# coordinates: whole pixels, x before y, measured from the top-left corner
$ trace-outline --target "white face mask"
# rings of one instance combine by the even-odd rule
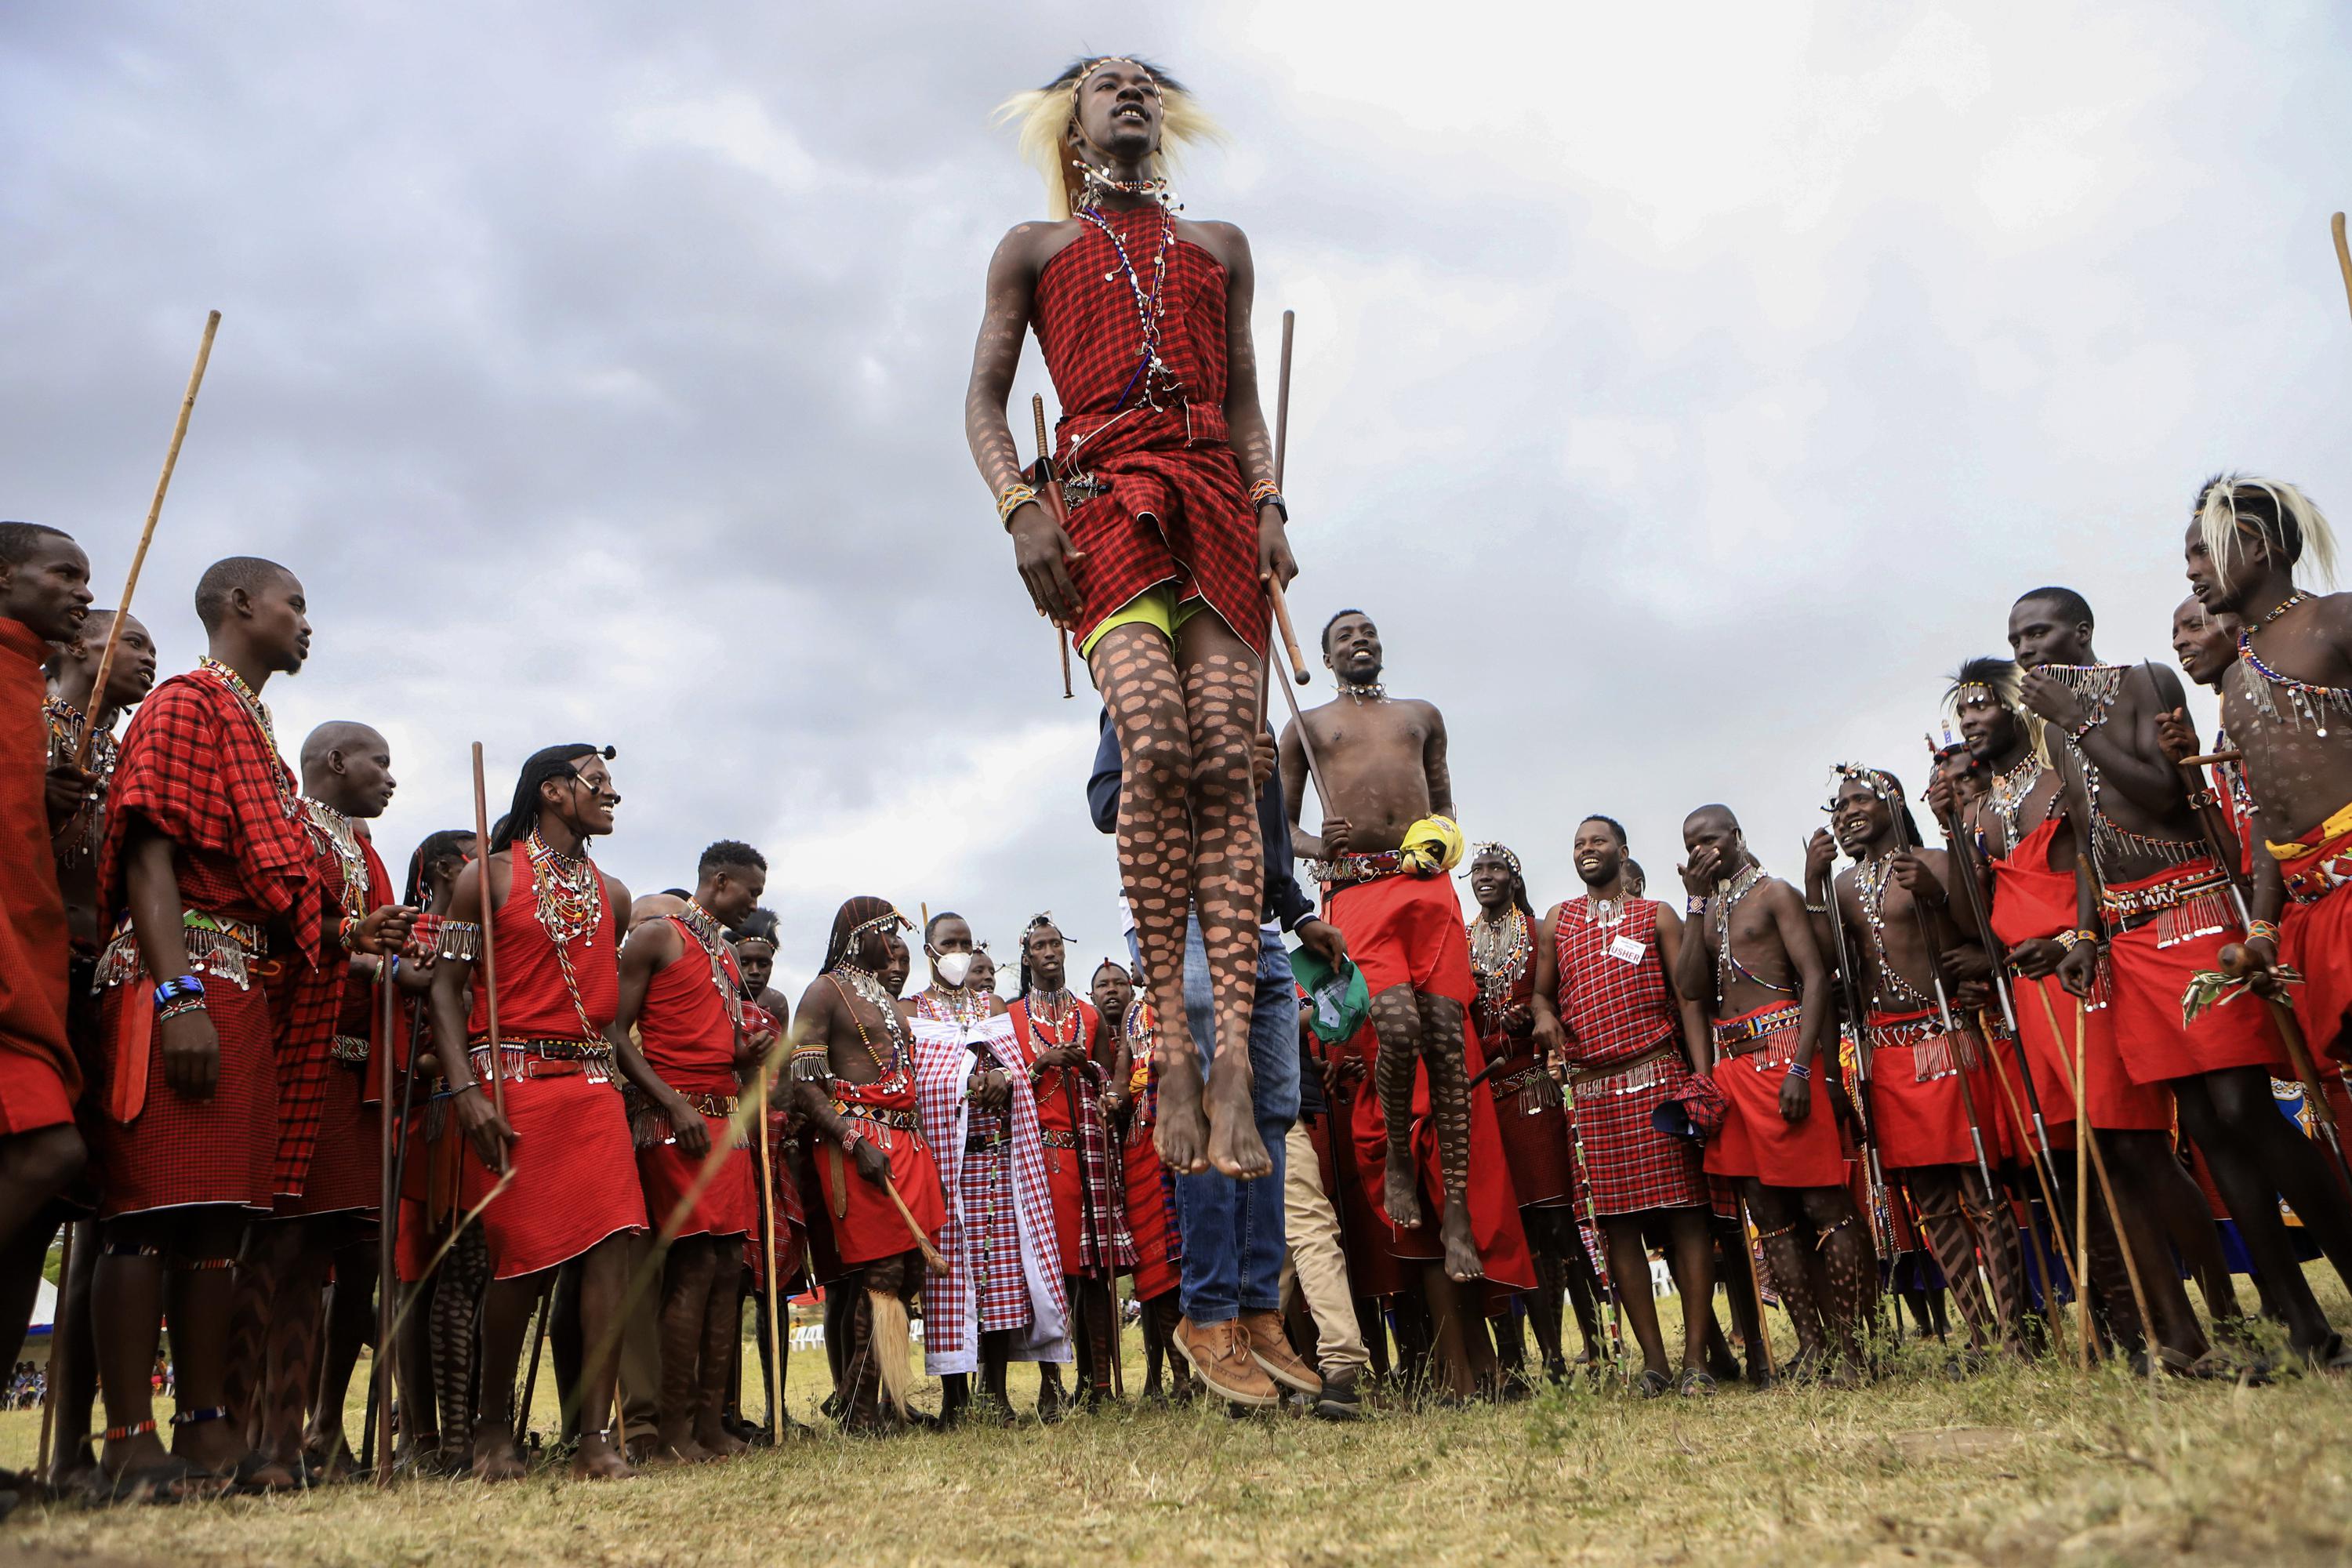
[[[934,974],[940,984],[950,988],[959,988],[962,986],[971,969],[975,954],[966,952],[958,952],[937,955],[932,963]]]

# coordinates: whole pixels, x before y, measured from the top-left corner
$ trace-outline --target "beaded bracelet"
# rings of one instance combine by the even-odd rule
[[[2277,922],[2263,920],[2254,919],[2247,921],[2246,932],[2248,940],[2267,940],[2275,945],[2280,939],[2281,928]]]
[[[2053,940],[2056,941],[2063,950],[2070,952],[2083,940],[2080,931],[2069,930],[2056,932]]]
[[[1263,479],[1251,486],[1247,498],[1254,510],[1268,504],[1275,506],[1286,523],[1288,518],[1286,502],[1277,486],[1271,479]]]
[[[206,1011],[205,998],[200,994],[177,998],[160,1008],[154,1016],[158,1023],[168,1022],[184,1015]]]
[[[1802,1063],[1792,1063],[1787,1069],[1787,1077],[1804,1080],[1810,1079],[1810,1066]]]
[[[341,918],[337,930],[337,938],[340,945],[347,952],[355,952],[358,933],[362,923],[359,918],[347,914]]]
[[[205,994],[202,980],[194,974],[189,973],[165,980],[155,986],[152,993],[152,1004],[159,1011],[176,999],[192,997],[201,1000]]]
[[[1000,521],[1008,526],[1013,513],[1021,507],[1038,500],[1038,493],[1034,487],[1024,482],[1016,481],[1004,487],[1000,492],[997,500],[997,509]]]

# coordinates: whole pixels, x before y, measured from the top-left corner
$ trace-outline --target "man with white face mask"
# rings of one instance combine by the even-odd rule
[[[1007,1008],[992,992],[973,984],[977,953],[970,926],[961,916],[947,911],[930,918],[924,938],[933,982],[902,1007],[915,1040],[915,1073],[924,1132],[938,1158],[950,1216],[939,1243],[948,1268],[928,1273],[923,1292],[926,1371],[943,1379],[942,1420],[961,1420],[971,1405],[971,1375],[978,1370],[992,1415],[1010,1417],[1005,1381],[1009,1360],[1070,1361],[1066,1305],[1034,1098],[1026,1074],[1011,1070],[1013,1026]]]

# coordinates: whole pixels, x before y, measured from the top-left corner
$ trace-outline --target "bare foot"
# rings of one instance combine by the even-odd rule
[[[750,1445],[727,1430],[716,1418],[698,1425],[695,1435],[695,1442],[713,1460],[730,1459],[748,1451]]]
[[[572,1463],[572,1476],[578,1479],[632,1479],[637,1473],[608,1437],[583,1433]]]
[[[1245,1053],[1230,1053],[1213,1066],[1207,1087],[1210,1163],[1221,1173],[1233,1179],[1248,1180],[1270,1175],[1274,1165],[1255,1126],[1252,1078]]]
[[[1465,1197],[1454,1196],[1446,1200],[1440,1228],[1448,1277],[1458,1283],[1484,1278],[1485,1270],[1475,1240]]]
[[[1196,1051],[1180,1047],[1164,1052],[1153,1144],[1164,1165],[1180,1174],[1202,1174],[1209,1169],[1207,1152],[1212,1131],[1202,1107],[1203,1087]]]
[[[1410,1145],[1391,1142],[1387,1155],[1384,1184],[1384,1207],[1391,1222],[1402,1229],[1418,1228],[1423,1223],[1419,1189],[1419,1175]]]
[[[520,1480],[528,1473],[526,1462],[507,1431],[496,1425],[483,1428],[475,1441],[472,1472],[474,1479],[487,1482]]]
[[[691,1434],[670,1435],[665,1432],[656,1437],[643,1461],[649,1468],[708,1462],[718,1457],[705,1450]]]

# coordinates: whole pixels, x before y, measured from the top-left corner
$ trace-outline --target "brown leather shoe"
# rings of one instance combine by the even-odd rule
[[[1262,1407],[1278,1405],[1280,1393],[1251,1353],[1251,1338],[1237,1321],[1196,1326],[1187,1319],[1180,1321],[1171,1338],[1175,1347],[1201,1375],[1212,1395],[1237,1405]]]
[[[1289,1343],[1280,1314],[1269,1311],[1244,1312],[1238,1321],[1247,1337],[1248,1351],[1258,1366],[1278,1384],[1311,1396],[1320,1396],[1324,1383],[1317,1371],[1296,1353]]]

